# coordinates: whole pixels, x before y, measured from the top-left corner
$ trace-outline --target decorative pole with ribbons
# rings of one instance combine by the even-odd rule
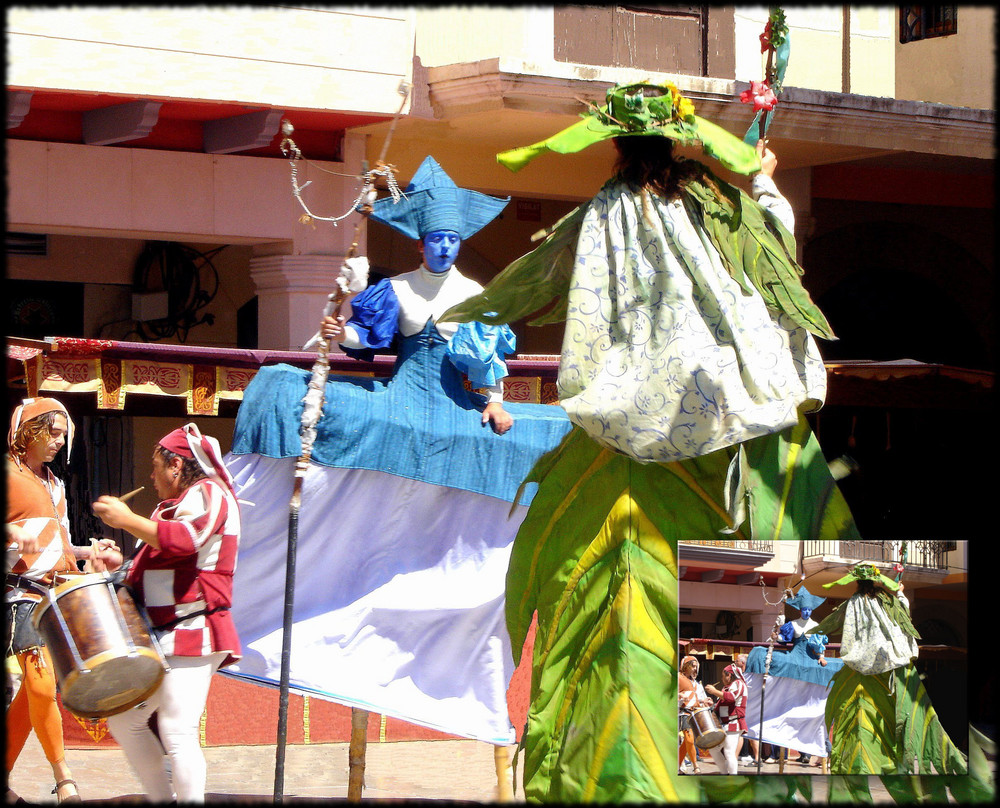
[[[284,771],[290,678],[295,576],[299,515],[304,477],[308,468],[316,435],[316,426],[323,413],[326,381],[329,373],[329,342],[320,332],[306,346],[317,345],[317,358],[313,365],[301,417],[302,452],[296,463],[289,512],[278,721],[274,792],[274,803],[281,803],[283,798]],[[308,224],[315,220],[337,223],[356,211],[362,214],[355,227],[354,238],[336,279],[336,291],[329,296],[323,316],[339,316],[342,305],[348,296],[365,288],[368,280],[368,258],[356,255],[361,225],[371,212],[376,198],[375,183],[378,176],[385,176],[391,195],[398,200],[400,192],[395,181],[395,168],[383,162],[395,126],[403,110],[410,90],[405,82],[398,87],[403,99],[393,121],[374,171],[364,167],[361,190],[350,210],[338,217],[324,217],[313,214],[301,197],[301,192],[309,183],[298,185],[297,162],[304,158],[291,137],[294,129],[288,120],[282,122],[283,139],[279,148],[291,163],[293,193],[306,213],[299,220]],[[362,723],[352,709],[352,735],[351,778],[348,795],[350,801],[359,801],[363,777],[363,750],[361,776],[354,777],[355,725]],[[360,711],[365,727],[367,723],[367,711]]]
[[[743,139],[747,144],[754,145],[760,140],[764,139],[782,88],[790,51],[790,40],[784,12],[779,6],[771,6],[764,32],[760,35],[761,53],[767,53],[767,59],[763,81],[750,81],[750,89],[742,92],[740,98],[743,103],[753,103],[755,116]]]
[[[778,631],[783,624],[783,613],[777,615],[768,640],[768,646],[766,655],[764,671],[761,683],[761,694],[758,733],[758,745],[763,744],[762,736],[764,716],[764,704],[767,680],[772,661],[774,645]],[[781,597],[776,603],[771,603],[767,598],[764,579],[760,577],[760,582],[762,596],[766,604],[773,606],[779,606],[792,595],[791,588],[786,588]],[[759,745],[756,763],[758,776],[761,769],[761,748]]]

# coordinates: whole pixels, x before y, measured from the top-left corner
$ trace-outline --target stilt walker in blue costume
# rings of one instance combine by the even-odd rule
[[[400,338],[393,375],[390,380],[330,375],[325,383],[323,410],[303,487],[290,685],[296,691],[502,746],[516,737],[507,712],[506,690],[515,665],[503,617],[505,576],[511,543],[531,497],[512,508],[518,486],[538,457],[556,445],[571,426],[559,406],[502,402],[503,358],[514,351],[514,336],[508,326],[441,322],[442,312],[483,289],[453,266],[461,243],[497,216],[508,201],[457,187],[433,157],[426,158],[399,200],[377,200],[369,217],[421,242],[422,266],[376,283],[354,298],[349,320],[327,316],[321,330],[354,356],[364,357]],[[232,606],[245,652],[236,674],[270,684],[277,679],[281,635],[282,553],[292,468],[300,452],[299,417],[310,374],[287,365],[262,368],[246,390],[238,415],[229,466],[243,499],[251,501],[237,575],[245,595]],[[486,394],[465,390],[464,377]]]
[[[752,649],[748,656],[745,674],[749,689],[747,713],[747,736],[778,746],[823,758],[828,756],[827,743],[828,735],[824,717],[829,683],[834,674],[844,665],[841,659],[824,657],[828,637],[821,634],[806,634],[818,624],[811,616],[814,609],[824,602],[825,598],[814,595],[803,585],[794,595],[785,599],[786,605],[799,610],[800,616],[776,628],[774,639],[787,649],[772,653],[769,666],[767,660],[768,648],[759,646]]]

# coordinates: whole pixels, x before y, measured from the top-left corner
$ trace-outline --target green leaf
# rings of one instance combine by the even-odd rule
[[[890,692],[890,673],[874,676],[862,676],[846,665],[833,676],[827,701],[825,721],[832,729],[831,742],[833,751],[830,762],[831,770],[841,775],[900,774],[902,746],[896,732],[896,709],[895,698]]]
[[[853,775],[849,776],[839,775],[830,775],[828,782],[828,802],[832,804],[850,803],[870,805],[874,803],[871,793],[867,776]]]
[[[551,305],[549,310],[530,321],[530,325],[542,325],[564,321],[566,313],[567,296],[575,258],[576,243],[586,206],[580,206],[562,218],[551,229],[541,232],[544,240],[540,246],[513,262],[490,282],[481,293],[449,309],[440,319],[450,322],[467,322],[475,320],[490,324],[514,323]]]
[[[793,236],[772,213],[756,203],[745,193],[724,182],[705,169],[702,178],[688,183],[685,204],[694,221],[700,221],[717,249],[730,275],[746,290],[749,282],[762,296],[767,306],[774,311],[785,313],[798,325],[825,339],[836,339],[831,327],[800,281],[804,271],[795,258],[795,242]]]
[[[507,623],[514,648],[522,644],[536,609],[539,621],[533,651],[532,695],[525,738],[524,784],[527,800],[619,802],[623,800],[686,801],[698,798],[696,779],[677,776],[677,712],[663,707],[676,698],[677,538],[710,535],[725,525],[722,492],[729,460],[725,452],[687,464],[650,465],[641,469],[627,458],[603,449],[576,427],[560,447],[556,463],[546,458],[546,470],[513,546],[507,581]]]
[[[701,142],[704,153],[717,159],[733,171],[743,174],[751,174],[760,170],[760,158],[754,146],[748,144],[732,135],[728,131],[706,119],[696,116],[698,138]]]
[[[798,424],[777,433],[750,440],[743,444],[750,470],[746,484],[752,507],[752,535],[754,539],[769,541],[784,539],[838,541],[857,540],[861,537],[848,505],[831,474],[823,453],[804,416],[800,414]]]
[[[499,163],[514,172],[518,171],[539,155],[547,151],[564,154],[577,152],[603,140],[623,132],[622,128],[616,125],[603,123],[588,114],[585,118],[544,140],[528,146],[516,148],[499,153],[496,158]]]

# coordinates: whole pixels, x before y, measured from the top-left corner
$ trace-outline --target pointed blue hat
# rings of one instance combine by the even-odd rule
[[[510,198],[502,199],[458,187],[432,156],[428,156],[423,161],[398,201],[386,197],[375,202],[370,218],[387,225],[413,239],[419,239],[428,233],[440,230],[450,230],[458,233],[463,240],[477,232],[496,217],[509,202]]]
[[[813,610],[821,604],[825,602],[826,598],[811,594],[805,586],[801,586],[798,591],[793,597],[786,600],[787,605],[791,606],[800,610],[807,609]]]

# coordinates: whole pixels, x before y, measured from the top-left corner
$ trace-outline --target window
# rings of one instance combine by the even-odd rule
[[[900,7],[900,42],[904,43],[936,37],[957,34],[957,6],[914,6],[912,7]]]
[[[606,5],[555,6],[554,15],[555,33],[554,54],[555,60],[585,64],[635,68],[696,76],[721,75],[730,73],[725,61],[732,59],[733,43],[720,36],[711,37],[709,27],[710,6]],[[712,8],[713,18],[720,20],[724,12]]]

